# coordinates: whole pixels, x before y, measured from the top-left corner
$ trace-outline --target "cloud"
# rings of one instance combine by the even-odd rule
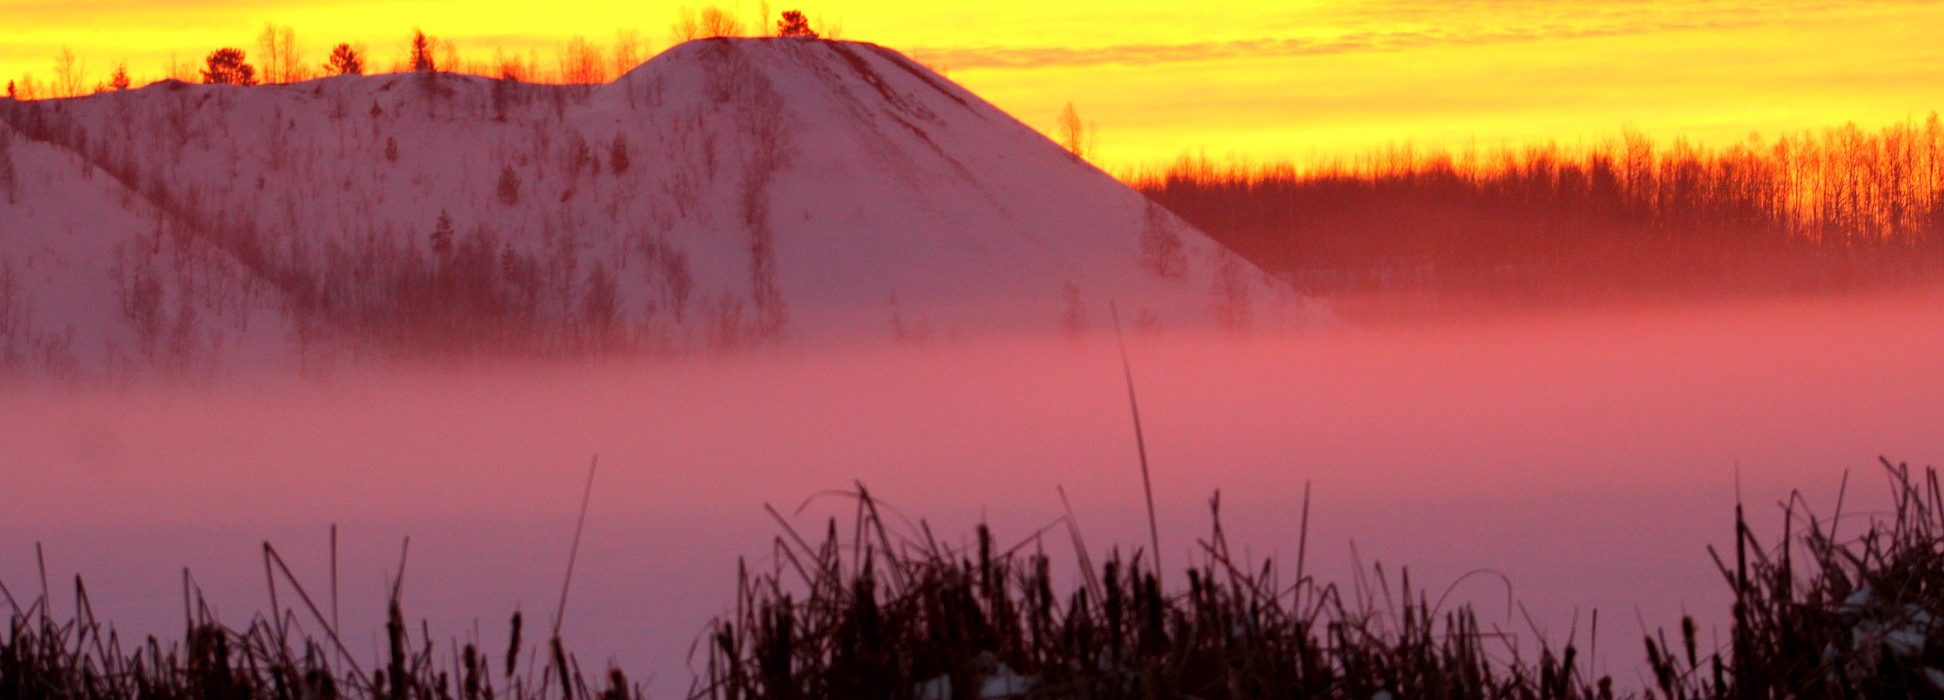
[[[1610,11],[1588,18],[1545,17],[1525,24],[1506,26],[1477,25],[1383,30],[1370,29],[1346,31],[1332,35],[1303,37],[1252,37],[1227,40],[1166,43],[1135,42],[1089,47],[1047,46],[952,46],[915,48],[912,52],[933,64],[955,69],[1016,69],[1110,65],[1134,66],[1234,59],[1315,56],[1370,52],[1391,52],[1442,47],[1499,45],[1554,40],[1573,40],[1703,30],[1735,30],[1779,23],[1784,19],[1773,13],[1753,12],[1745,5],[1732,12],[1726,6],[1710,12],[1651,13],[1638,10]]]

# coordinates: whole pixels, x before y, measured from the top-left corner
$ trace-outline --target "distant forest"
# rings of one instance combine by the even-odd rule
[[[1275,275],[1310,293],[1337,296],[1435,293],[1442,298],[1470,295],[1570,300],[1675,295],[1834,291],[1930,282],[1944,270],[1944,124],[1934,112],[1927,118],[1868,131],[1853,125],[1767,140],[1756,136],[1729,147],[1701,147],[1682,140],[1663,146],[1634,131],[1595,146],[1571,148],[1550,145],[1482,152],[1426,151],[1399,147],[1320,166],[1216,164],[1205,158],[1183,158],[1168,168],[1130,176],[1131,185]]]

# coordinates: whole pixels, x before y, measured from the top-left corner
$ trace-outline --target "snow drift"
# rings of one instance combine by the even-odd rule
[[[628,350],[679,351],[891,337],[908,341],[1020,332],[1079,332],[1106,326],[1111,304],[1133,328],[1246,328],[1282,323],[1293,306],[1259,270],[1002,111],[896,52],[869,44],[801,39],[709,39],[676,46],[608,85],[548,86],[439,73],[330,78],[298,84],[244,88],[171,83],[71,100],[4,105],[29,182],[0,219],[0,254],[39,276],[18,278],[37,295],[36,323],[74,327],[72,344],[104,348],[99,357],[140,357],[178,324],[216,355],[269,345],[306,364],[352,355],[468,350],[542,354]],[[119,264],[172,270],[181,278],[130,287],[110,269]],[[60,264],[24,260],[50,245],[61,250]],[[190,255],[210,262],[195,268],[173,260]],[[163,309],[139,321],[132,307]]]

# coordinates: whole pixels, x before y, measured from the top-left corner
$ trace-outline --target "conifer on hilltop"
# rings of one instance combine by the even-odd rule
[[[258,83],[255,68],[246,62],[246,55],[243,50],[235,48],[221,48],[208,55],[202,75],[204,83],[251,86]]]

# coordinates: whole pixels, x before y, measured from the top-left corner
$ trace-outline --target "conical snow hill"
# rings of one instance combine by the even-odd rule
[[[1111,303],[1130,326],[1169,329],[1262,327],[1289,317],[1288,300],[1261,272],[1132,190],[956,84],[893,51],[872,44],[804,39],[707,39],[675,46],[608,85],[548,86],[436,73],[330,78],[300,84],[244,88],[171,83],[78,99],[3,105],[16,140],[64,147],[80,165],[55,169],[104,180],[58,202],[32,200],[33,221],[61,219],[47,209],[121,210],[97,231],[54,231],[7,212],[0,253],[69,236],[97,237],[75,255],[123,246],[121,278],[141,250],[160,257],[145,264],[174,270],[160,286],[162,325],[209,325],[189,331],[236,347],[283,344],[297,357],[464,348],[538,353],[822,343],[862,338],[949,339],[999,333],[1053,333],[1105,328]],[[62,308],[51,316],[121,316],[134,295],[101,260],[74,268],[72,275],[99,275],[104,309]],[[106,331],[80,345],[149,344]],[[198,304],[227,305],[228,313],[197,313]],[[123,347],[108,354],[141,356],[142,348]]]

